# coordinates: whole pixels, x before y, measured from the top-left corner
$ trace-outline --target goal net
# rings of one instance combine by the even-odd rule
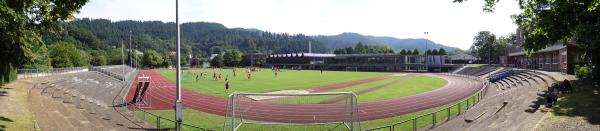
[[[358,67],[346,67],[345,70],[351,72],[358,72]]]
[[[228,131],[243,130],[320,130],[360,131],[360,123],[356,95],[351,92],[310,93],[242,93],[234,92],[229,96],[227,104],[227,109],[224,122],[224,130]]]

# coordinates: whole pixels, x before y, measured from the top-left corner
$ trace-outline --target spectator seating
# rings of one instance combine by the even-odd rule
[[[30,90],[30,95],[34,108],[39,111],[33,111],[37,115],[45,115],[52,118],[49,121],[61,121],[49,123],[46,121],[40,120],[39,126],[44,130],[127,130],[151,128],[153,126],[149,126],[144,123],[135,123],[142,121],[127,115],[125,107],[120,107],[123,91],[129,85],[113,77],[97,71],[87,71],[78,73],[66,74],[52,77],[48,77],[37,84]],[[56,123],[62,124],[57,127]]]

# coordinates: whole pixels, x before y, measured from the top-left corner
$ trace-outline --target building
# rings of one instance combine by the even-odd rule
[[[282,68],[307,69],[316,69],[339,70],[366,71],[441,71],[445,72],[461,65],[446,64],[446,55],[432,55],[428,56],[420,55],[408,55],[386,54],[330,54],[308,53],[293,53],[291,54],[278,54],[268,55],[266,59],[267,63],[267,66],[274,66]]]
[[[470,64],[474,63],[478,61],[478,58],[475,57],[471,55],[467,54],[466,54],[462,53],[464,54],[460,54],[452,55],[448,56],[449,60],[451,64]]]
[[[567,43],[559,41],[554,44],[539,50],[528,55],[526,50],[524,50],[521,46],[524,42],[524,38],[521,31],[519,29],[517,32],[517,42],[513,45],[507,47],[507,56],[500,56],[500,63],[502,66],[511,67],[540,70],[556,72],[560,72],[569,74],[573,74],[575,65],[579,62],[577,58],[578,53],[577,52],[576,44],[574,41]]]

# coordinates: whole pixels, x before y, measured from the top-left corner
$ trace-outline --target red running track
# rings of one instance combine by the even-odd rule
[[[419,94],[391,99],[371,102],[363,102],[358,104],[360,120],[362,121],[386,118],[415,112],[447,104],[462,99],[475,93],[483,87],[483,83],[471,79],[459,77],[440,75],[433,75],[447,80],[449,84],[439,89]],[[248,100],[241,100],[240,107],[244,110],[241,113],[246,119],[275,122],[300,123],[316,123],[339,122],[343,119],[350,118],[343,105],[337,104],[316,104],[310,105],[304,104],[300,105],[267,103]],[[157,73],[153,70],[144,70],[138,73],[148,75],[153,79],[143,101],[148,104],[142,106],[141,108],[153,110],[173,109],[175,94],[175,84]],[[213,114],[224,116],[226,111],[227,98],[211,96],[182,88],[182,98],[183,106],[188,109],[192,109]],[[130,90],[126,100],[130,101],[133,99],[135,91],[137,87],[137,82],[135,81]]]

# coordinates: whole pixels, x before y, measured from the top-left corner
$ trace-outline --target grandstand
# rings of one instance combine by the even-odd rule
[[[44,77],[30,89],[30,101],[34,113],[38,119],[35,127],[46,130],[123,130],[146,129],[162,129],[159,124],[151,123],[134,116],[132,111],[144,111],[139,113],[148,113],[144,110],[172,109],[173,89],[166,78],[152,78],[159,75],[151,72],[143,71],[145,75],[139,76],[135,69],[125,66],[90,67],[88,71],[54,74],[53,77]],[[378,102],[357,103],[359,109],[358,114],[361,121],[376,120],[418,111],[439,106],[467,97],[467,108],[460,108],[457,115],[448,116],[446,122],[433,120],[431,125],[426,125],[427,129],[436,130],[520,130],[531,129],[535,124],[546,113],[539,111],[544,102],[539,94],[543,94],[543,90],[552,83],[564,79],[548,72],[511,68],[485,67],[465,67],[452,74],[438,75],[454,83],[446,88],[426,93]],[[274,116],[269,118],[245,116],[250,120],[266,121],[296,119],[302,117],[310,117],[314,119],[315,111],[303,111],[306,107],[299,107],[295,109],[281,110],[286,106],[275,103],[248,101],[252,106],[261,104],[260,108],[245,110],[261,116]],[[201,101],[184,101],[186,108],[213,114],[226,114],[225,104],[227,99],[209,96],[193,95],[186,91],[184,98],[190,100],[205,99]],[[421,104],[409,103],[416,99],[425,100],[429,98],[447,98],[443,100],[423,102]],[[154,115],[158,121],[174,122],[172,120],[149,113],[150,117]],[[279,114],[275,116],[274,112],[285,112],[293,111],[296,116],[292,116]],[[443,96],[441,92],[451,92],[448,96],[459,96],[450,98]],[[420,125],[413,125],[413,129],[424,127]],[[427,114],[423,116],[434,116],[437,111],[432,114]],[[206,130],[202,126],[193,129]],[[482,79],[491,83],[481,83]],[[453,105],[445,109],[449,111]],[[195,127],[191,125],[184,125],[190,127]],[[55,126],[57,124],[65,126]]]
[[[130,115],[126,115],[126,110],[121,104],[122,97],[124,96],[124,89],[130,84],[117,79],[126,77],[114,74],[115,76],[105,74],[112,71],[107,69],[114,69],[118,67],[113,66],[104,68],[95,67],[101,71],[89,71],[72,73],[56,75],[52,77],[48,77],[42,80],[31,88],[29,92],[30,100],[34,114],[39,118],[35,127],[46,130],[127,130],[144,128],[151,129],[152,127],[145,124]],[[129,74],[136,74],[132,68],[128,68]]]
[[[552,83],[556,82],[559,78],[555,78],[559,75],[552,75],[553,73],[549,72],[520,69],[507,68],[490,75],[488,79],[492,81],[491,88],[487,90],[486,95],[479,104],[470,109],[463,115],[451,120],[444,124],[432,130],[529,130],[534,129],[535,125],[546,113],[539,110],[544,103],[544,98],[539,94],[544,94],[544,90]]]
[[[475,76],[482,76],[486,74],[488,74],[495,71],[499,69],[498,67],[465,67],[461,69],[460,68],[457,72],[456,70],[455,73],[459,74]]]

